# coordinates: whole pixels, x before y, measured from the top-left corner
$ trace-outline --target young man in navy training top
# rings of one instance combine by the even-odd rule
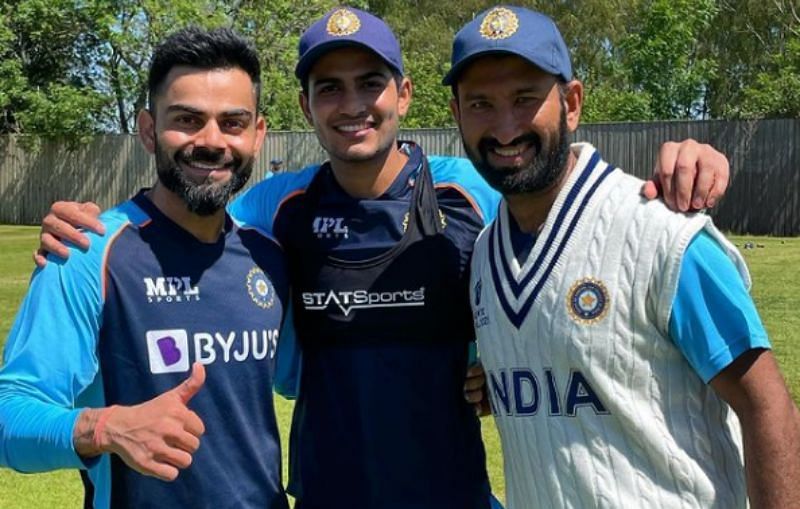
[[[139,113],[138,124],[141,144],[156,157],[157,183],[99,217],[108,234],[93,237],[88,251],[73,250],[69,264],[55,259],[34,274],[6,344],[0,379],[0,464],[24,472],[37,472],[61,468],[82,468],[86,508],[289,508],[282,485],[280,444],[272,400],[272,382],[276,347],[289,289],[281,246],[257,230],[237,227],[224,210],[229,197],[246,183],[265,133],[265,121],[259,113],[260,65],[253,46],[230,30],[185,29],[166,39],[155,51],[149,74],[149,109]]]
[[[404,76],[399,44],[387,25],[376,17],[355,9],[339,8],[327,13],[301,36],[296,74],[302,85],[301,105],[330,160],[299,172],[276,175],[253,188],[231,206],[231,214],[243,225],[254,226],[276,237],[287,252],[298,341],[303,355],[293,424],[289,491],[297,497],[297,508],[487,508],[491,503],[478,421],[462,393],[473,334],[467,290],[468,265],[475,237],[495,212],[498,199],[465,159],[426,156],[414,143],[398,142],[399,121],[409,108],[412,92],[411,80]],[[727,160],[709,147],[690,142],[665,147],[667,165],[701,165],[697,184],[709,192],[718,169],[720,182],[727,179]],[[50,215],[44,243],[54,250],[52,229],[80,243],[84,240],[54,215]],[[92,228],[91,214],[74,211],[63,215]],[[59,213],[70,207],[60,204],[53,209]],[[682,181],[683,199],[690,193]]]

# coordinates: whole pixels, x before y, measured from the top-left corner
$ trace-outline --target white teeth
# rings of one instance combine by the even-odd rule
[[[205,164],[198,162],[194,162],[189,164],[191,166],[199,169],[211,171],[216,170],[220,170],[224,168],[224,166],[216,165]]]
[[[506,157],[514,157],[520,155],[524,151],[524,147],[509,147],[505,148],[498,147],[494,148],[494,152],[501,156]]]
[[[343,125],[337,127],[337,129],[342,131],[349,132],[354,132],[362,130],[368,128],[368,124],[364,123],[359,124]]]

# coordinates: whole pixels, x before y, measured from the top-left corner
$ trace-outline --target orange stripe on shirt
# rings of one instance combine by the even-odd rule
[[[306,192],[306,189],[300,189],[290,193],[285,197],[281,201],[278,205],[274,214],[273,213],[272,222],[274,226],[275,220],[282,207],[286,202],[295,197]]]
[[[458,184],[449,182],[439,183],[434,186],[436,189],[451,188],[455,190],[464,196],[478,215],[481,220],[485,222],[485,219],[481,210],[471,195],[463,187]]]
[[[110,239],[105,249],[101,266],[102,282],[102,300],[106,301],[107,283],[107,267],[108,257],[113,244],[125,229],[132,224],[129,222],[125,222],[122,226]],[[143,226],[149,224],[150,220],[149,219],[139,226]]]

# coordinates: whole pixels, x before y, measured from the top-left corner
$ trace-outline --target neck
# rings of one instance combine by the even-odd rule
[[[164,215],[194,236],[202,243],[213,243],[217,241],[224,227],[225,221],[225,210],[221,209],[208,216],[201,216],[189,211],[185,202],[177,195],[165,187],[159,181],[146,195],[152,202]]]
[[[533,234],[538,233],[545,221],[557,197],[573,170],[577,161],[575,155],[570,151],[565,170],[556,182],[546,189],[537,192],[516,194],[504,196],[511,214],[522,232]]]
[[[394,143],[389,151],[370,160],[354,162],[331,158],[330,163],[335,178],[339,185],[352,197],[364,199],[376,198],[386,191],[402,170],[408,159],[407,155],[397,147],[397,143]]]

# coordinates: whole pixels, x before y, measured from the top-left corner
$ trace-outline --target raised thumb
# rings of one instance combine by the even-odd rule
[[[184,403],[188,403],[202,387],[205,381],[206,375],[204,365],[196,361],[193,365],[190,377],[173,389]]]

